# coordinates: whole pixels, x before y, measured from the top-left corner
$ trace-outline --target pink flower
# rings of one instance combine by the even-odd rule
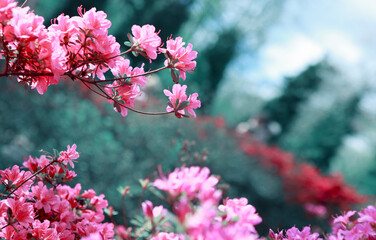
[[[33,222],[32,227],[33,225],[33,230],[31,231],[31,235],[32,235],[34,239],[58,239],[58,235],[56,229],[52,228],[50,228],[50,221],[48,220],[44,220],[42,224],[39,220],[37,220]]]
[[[32,190],[33,195],[36,199],[36,203],[35,206],[38,210],[43,208],[45,213],[50,213],[54,206],[59,204],[59,198],[55,193],[53,189],[47,189],[47,188],[42,182],[38,182],[38,185],[31,188]]]
[[[225,199],[224,204],[219,206],[218,209],[225,214],[223,218],[226,222],[230,222],[235,221],[239,225],[245,226],[250,232],[256,232],[254,226],[262,222],[261,217],[256,213],[256,209],[251,205],[248,205],[248,200],[245,198],[235,198],[233,199]]]
[[[177,37],[176,39],[170,39],[166,42],[167,44],[166,49],[161,48],[161,52],[165,53],[168,58],[164,63],[167,67],[178,69],[180,76],[184,81],[186,78],[186,72],[193,72],[196,66],[196,61],[192,61],[197,57],[197,51],[192,51],[192,44],[189,43],[187,47],[182,47],[186,44],[183,42],[181,37]]]
[[[184,109],[179,109],[180,104],[188,99],[187,98],[186,92],[187,86],[185,85],[181,86],[180,84],[174,84],[171,93],[170,91],[165,89],[163,92],[169,98],[171,105],[166,108],[166,111],[171,112],[169,111],[178,110],[179,113],[184,114]]]
[[[142,209],[145,216],[150,218],[153,219],[158,218],[156,217],[161,217],[162,220],[166,215],[167,213],[167,211],[162,205],[154,207],[152,202],[148,200],[142,203]]]
[[[183,193],[189,198],[197,198],[203,201],[210,201],[217,202],[221,196],[221,192],[215,187],[219,180],[214,176],[210,175],[210,170],[206,167],[202,168],[197,166],[193,166],[188,168],[187,167],[180,169],[176,168],[174,172],[170,173],[167,179],[164,175],[161,178],[154,181],[153,186],[161,190],[167,191],[172,198],[178,197],[179,195]]]
[[[140,67],[131,68],[129,59],[121,58],[117,61],[117,62],[115,67],[111,69],[112,72],[114,76],[118,76],[121,78],[128,77],[130,83],[132,83],[137,84],[141,86],[145,86],[146,84],[147,77],[145,76],[132,77],[132,76],[141,75],[145,73],[143,68],[144,64],[139,68]]]
[[[327,213],[327,208],[323,205],[317,204],[307,203],[303,205],[305,206],[304,207],[307,212],[315,216],[321,217],[325,217]]]
[[[306,226],[300,232],[298,228],[294,227],[291,228],[286,231],[287,239],[298,239],[315,240],[322,240],[322,238],[319,238],[319,234],[317,233],[312,233],[311,235],[311,231],[310,227]]]
[[[79,154],[76,150],[77,147],[76,144],[73,144],[71,148],[68,144],[67,149],[67,151],[62,151],[60,152],[60,156],[57,160],[65,165],[66,165],[69,163],[72,168],[74,168],[74,160],[78,159],[79,158]]]
[[[192,115],[196,118],[196,115],[193,109],[195,109],[201,107],[201,102],[197,99],[198,95],[199,94],[195,93],[187,97],[186,92],[187,86],[185,85],[181,86],[180,84],[174,84],[171,93],[170,91],[165,89],[164,91],[163,91],[166,96],[169,97],[169,106],[167,106],[166,111],[171,112],[171,111],[175,111],[175,115],[179,118],[181,118],[185,113],[185,109]]]
[[[32,223],[34,220],[35,215],[33,205],[30,203],[25,202],[25,199],[21,198],[16,200],[11,198],[9,198],[5,200],[1,200],[11,209],[11,216],[16,220],[21,223]],[[10,220],[12,219],[7,219]]]
[[[183,240],[186,238],[182,235],[173,233],[162,232],[160,232],[156,235],[154,236],[149,240]]]
[[[357,212],[355,211],[348,211],[348,212],[343,215],[344,216],[339,216],[334,219],[333,223],[340,223],[344,225],[346,225],[350,222],[350,218]]]
[[[114,103],[114,110],[121,113],[122,117],[127,115],[127,108],[130,107],[134,107],[135,103],[135,98],[139,96],[141,93],[139,86],[136,84],[130,84],[132,85],[125,84],[125,85],[116,81],[112,84],[107,85],[107,88],[105,88],[106,93],[110,96],[118,100],[121,104],[115,103],[114,100],[109,99],[108,102],[110,103]]]
[[[141,27],[137,25],[133,25],[131,29],[132,30],[133,38],[132,50],[133,50],[150,59],[156,59],[157,57],[157,50],[158,48],[161,44],[161,40],[159,36],[158,37],[159,32],[155,32],[155,27],[152,25],[144,25]]]
[[[370,205],[366,207],[368,208],[363,209],[359,214],[360,217],[358,219],[359,222],[369,222],[371,224],[376,224],[376,207],[371,205]]]
[[[198,95],[197,93],[194,93],[188,97],[189,104],[186,108],[186,109],[188,112],[190,114],[195,117],[196,117],[196,115],[194,111],[194,109],[202,107],[201,106],[201,101],[197,99]]]
[[[280,233],[275,233],[271,230],[269,231],[269,235],[272,240],[324,240],[321,238],[319,238],[319,234],[317,233],[311,233],[311,230],[309,226],[305,226],[301,232],[298,228],[294,227],[291,228],[286,231],[286,236],[283,235],[283,231],[279,232]],[[328,238],[331,239],[333,238]]]
[[[86,11],[83,15],[82,11],[82,7],[79,7],[78,10],[79,15],[82,17],[82,22],[84,25],[84,29],[86,29],[91,30],[94,36],[96,37],[102,35],[107,35],[108,33],[108,29],[109,29],[111,25],[111,20],[110,22],[107,18],[107,14],[102,11],[96,11],[96,8],[92,8],[88,11]]]
[[[19,166],[15,165],[11,168],[13,169],[8,168],[4,170],[0,170],[1,179],[0,177],[1,182],[5,185],[8,191],[11,191],[22,184],[24,184],[14,193],[18,195],[23,195],[27,194],[33,182],[32,180],[29,180],[24,183],[23,183],[26,179],[32,175],[29,171],[20,171]]]
[[[14,2],[14,0],[1,0],[0,3],[0,24],[3,24],[10,19],[11,19],[12,15],[12,8],[13,8],[17,6],[17,2]]]

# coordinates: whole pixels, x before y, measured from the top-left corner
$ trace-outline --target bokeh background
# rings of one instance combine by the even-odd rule
[[[240,148],[240,140],[256,140],[266,146],[276,146],[283,151],[292,153],[296,161],[309,163],[327,175],[341,173],[345,181],[360,193],[369,196],[368,202],[372,202],[376,193],[376,57],[376,3],[371,0],[343,0],[337,1],[315,0],[294,1],[266,0],[239,0],[235,1],[213,0],[119,0],[103,1],[53,0],[30,0],[28,4],[39,15],[44,16],[46,25],[61,13],[77,15],[77,7],[82,4],[87,10],[93,7],[105,11],[112,22],[110,32],[122,43],[133,24],[152,24],[161,30],[160,36],[164,41],[170,36],[181,36],[199,52],[195,74],[188,74],[186,82],[191,92],[198,92],[202,103],[197,119],[177,119],[172,116],[148,117],[132,113],[125,118],[113,111],[111,106],[76,83],[70,83],[51,86],[42,97],[32,90],[25,90],[13,80],[2,79],[3,87],[0,93],[0,169],[22,163],[23,157],[30,154],[40,156],[38,150],[64,149],[75,142],[82,154],[76,167],[77,179],[85,189],[90,188],[105,194],[111,205],[119,209],[121,197],[117,189],[129,185],[132,193],[126,204],[129,212],[135,211],[140,192],[138,180],[145,177],[154,178],[159,164],[167,171],[183,164],[189,165],[196,164],[209,166],[213,173],[221,176],[221,183],[229,197],[247,197],[264,219],[258,231],[265,236],[269,228],[279,229],[310,224],[326,231],[327,219],[314,217],[306,213],[302,204],[289,200],[280,177],[275,169],[266,167],[259,158],[245,154]],[[168,71],[152,76],[136,108],[148,111],[164,111],[167,100],[161,90],[172,84]],[[163,58],[152,64],[147,63],[146,68],[155,68],[163,64]],[[145,59],[131,58],[132,65],[140,65]]]

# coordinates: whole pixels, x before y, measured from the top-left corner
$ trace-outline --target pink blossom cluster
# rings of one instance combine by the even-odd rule
[[[23,165],[26,170],[22,170],[17,165],[0,171],[0,180],[3,187],[3,192],[0,196],[0,239],[74,239],[94,240],[115,239],[189,240],[266,239],[259,237],[255,227],[263,221],[253,206],[249,204],[247,198],[225,198],[221,205],[222,191],[216,188],[219,181],[218,177],[211,174],[209,168],[195,166],[178,168],[167,175],[161,173],[159,178],[151,183],[147,180],[142,181],[141,185],[144,190],[151,186],[165,193],[165,200],[169,208],[162,205],[155,206],[153,202],[147,200],[141,203],[143,216],[137,215],[131,222],[133,226],[119,225],[115,227],[113,223],[104,222],[104,210],[109,206],[103,194],[97,195],[95,191],[91,189],[82,192],[80,183],[72,187],[63,184],[72,179],[76,174],[68,167],[73,167],[80,154],[76,151],[77,145],[67,146],[67,150],[50,154],[46,153],[38,158],[32,157],[25,158]],[[323,236],[329,240],[365,239],[376,240],[376,207],[371,205],[359,211],[349,211],[340,216],[334,218],[332,222],[332,233]],[[319,233],[312,232],[310,226],[300,229],[293,227],[285,231],[274,232],[270,229],[269,236],[271,240],[322,240]],[[130,187],[126,187],[122,193],[123,198],[127,195]],[[112,207],[108,207],[110,219],[114,211]]]
[[[269,235],[272,240],[319,240],[324,240],[321,238],[319,238],[319,234],[317,233],[311,233],[311,228],[308,226],[306,226],[300,231],[298,228],[294,227],[291,228],[286,231],[285,236],[282,230],[281,232],[275,233],[271,230],[270,229]]]
[[[164,90],[164,94],[168,97],[169,97],[169,101],[170,101],[166,109],[167,112],[175,111],[175,115],[179,118],[180,118],[185,115],[185,110],[187,110],[189,114],[190,114],[195,117],[196,117],[195,111],[193,110],[201,107],[201,101],[197,99],[198,95],[197,93],[193,93],[192,95],[187,96],[186,93],[187,86],[185,85],[181,86],[180,84],[174,84],[172,90],[172,92],[168,90]]]
[[[343,213],[343,215],[335,217],[332,223],[332,232],[324,237],[325,239],[332,240],[376,240],[376,206],[370,205],[358,212],[356,211],[350,211]],[[319,233],[311,233],[310,227],[306,226],[301,231],[297,228],[293,227],[284,232],[282,231],[275,233],[270,229],[269,235],[272,240],[296,240],[300,239],[309,240],[322,240],[322,238],[319,238]]]
[[[222,192],[216,188],[218,182],[218,178],[210,174],[210,170],[205,167],[192,166],[190,167],[177,168],[166,177],[163,175],[154,181],[153,186],[167,193],[167,202],[170,204],[173,215],[177,218],[185,234],[183,235],[171,235],[171,237],[155,238],[156,239],[190,239],[194,240],[199,239],[258,239],[258,235],[254,226],[260,223],[262,220],[256,212],[255,208],[249,204],[246,198],[225,199],[221,206],[219,202],[222,196]]]
[[[186,73],[194,70],[196,66],[196,62],[192,61],[197,57],[197,52],[192,50],[193,46],[189,43],[186,48],[184,47],[185,43],[181,37],[177,37],[176,39],[170,39],[166,42],[167,44],[166,48],[161,48],[161,52],[165,53],[168,56],[164,64],[179,71],[179,75],[184,81],[186,78]]]
[[[69,163],[73,168],[73,161],[79,157],[79,153],[76,150],[76,145],[68,146],[67,151],[60,152],[58,156],[43,155],[39,158],[30,157],[24,161],[24,165],[28,170],[22,170],[17,166],[0,171],[1,179],[2,184],[5,188],[0,201],[0,238],[9,239],[59,239],[72,240],[84,237],[89,237],[86,239],[94,239],[90,236],[98,235],[102,239],[110,239],[114,237],[113,223],[102,223],[104,219],[104,208],[108,207],[108,202],[104,198],[103,194],[97,196],[94,190],[91,189],[81,192],[81,185],[77,183],[74,188],[62,184],[72,179],[76,174],[72,171],[67,169]]]
[[[60,79],[70,79],[79,81],[95,93],[107,99],[108,102],[113,103],[115,111],[120,112],[124,117],[127,113],[127,109],[134,108],[136,98],[141,95],[141,87],[146,85],[147,75],[169,68],[173,73],[173,79],[176,84],[179,78],[186,79],[186,72],[193,72],[196,66],[197,52],[192,50],[192,43],[185,47],[181,37],[167,40],[166,48],[162,48],[162,42],[154,26],[150,25],[139,26],[135,25],[131,28],[132,34],[128,34],[130,48],[124,52],[120,52],[120,45],[108,31],[111,25],[105,12],[93,8],[85,12],[82,7],[77,8],[79,16],[71,17],[63,14],[59,15],[47,29],[45,26],[43,17],[34,14],[29,7],[17,7],[17,3],[12,0],[0,0],[0,54],[6,61],[6,66],[1,76],[17,76],[18,81],[35,89],[41,94],[45,93],[49,85],[58,84]],[[131,52],[136,55],[140,54],[151,61],[156,59],[159,54],[163,53],[166,57],[165,66],[157,70],[145,71],[143,63],[141,67],[130,67],[130,61],[123,56]],[[196,93],[191,96],[191,106],[180,104],[180,108],[171,110],[183,112],[185,107],[191,115],[195,116],[193,109],[201,106]],[[107,72],[111,72],[115,78],[106,80]],[[178,71],[178,77],[174,72]],[[181,113],[176,115],[181,117]]]
[[[327,238],[330,240],[343,240],[347,239],[370,240],[376,240],[376,207],[369,204],[369,206],[365,208],[358,212],[354,211],[349,211],[345,213],[341,216],[336,217],[333,222],[332,228],[333,230],[332,234]]]

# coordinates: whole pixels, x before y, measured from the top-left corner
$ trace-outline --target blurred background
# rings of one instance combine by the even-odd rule
[[[94,0],[87,1],[69,0],[30,0],[28,4],[37,14],[45,17],[45,25],[61,13],[71,16],[77,15],[77,7],[82,4],[87,10],[93,7],[105,11],[112,22],[111,32],[123,44],[132,25],[154,24],[161,32],[162,42],[170,36],[182,36],[185,42],[192,43],[198,54],[195,74],[188,74],[186,83],[190,92],[198,92],[203,105],[196,119],[177,119],[173,116],[147,117],[130,112],[125,118],[113,111],[111,106],[74,82],[51,87],[42,97],[35,91],[22,89],[13,81],[4,80],[0,96],[0,169],[23,162],[23,157],[31,154],[39,157],[38,150],[64,149],[75,142],[81,155],[75,169],[78,174],[76,181],[82,184],[84,189],[93,188],[99,193],[104,193],[110,204],[119,209],[121,197],[117,189],[129,185],[132,195],[127,203],[129,211],[135,208],[140,194],[138,180],[147,177],[153,179],[158,165],[162,165],[165,171],[170,171],[183,163],[209,166],[213,173],[221,176],[221,182],[229,197],[247,197],[256,208],[263,220],[257,231],[266,236],[269,228],[279,229],[310,224],[324,230],[327,219],[308,215],[300,201],[289,201],[280,175],[276,169],[265,167],[261,157],[247,155],[239,146],[241,141],[255,141],[266,146],[275,146],[283,152],[293,153],[294,161],[308,163],[326,175],[341,173],[344,180],[360,194],[369,195],[368,202],[372,202],[376,193],[376,60],[376,3],[371,0],[345,0],[337,1],[315,0],[296,1],[264,0],[239,0],[235,1],[213,0]],[[136,108],[148,111],[164,111],[167,100],[161,90],[172,84],[169,71],[152,76]],[[134,67],[146,62],[146,69],[163,65],[163,58],[151,64],[140,58],[131,58]]]

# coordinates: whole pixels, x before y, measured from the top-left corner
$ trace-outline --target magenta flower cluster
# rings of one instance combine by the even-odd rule
[[[1,226],[0,238],[9,239],[61,239],[72,240],[83,237],[88,237],[96,235],[100,235],[102,239],[111,239],[114,235],[114,227],[112,223],[102,223],[104,219],[104,209],[108,206],[108,202],[104,198],[103,194],[97,196],[95,191],[91,189],[81,192],[81,186],[79,183],[73,188],[63,184],[72,179],[76,175],[73,171],[68,169],[68,164],[73,167],[73,161],[79,157],[79,153],[76,150],[76,144],[71,147],[69,145],[67,151],[60,152],[58,156],[53,156],[43,155],[39,158],[28,157],[23,164],[27,170],[22,170],[16,165],[11,168],[0,171],[1,181],[5,188],[0,201],[0,228]]]
[[[19,82],[37,90],[39,94],[44,94],[50,85],[57,85],[61,79],[78,81],[95,93],[105,98],[114,105],[114,109],[125,116],[128,110],[134,107],[136,98],[142,94],[141,87],[146,85],[148,75],[169,68],[173,73],[173,81],[178,85],[179,78],[186,79],[186,72],[193,72],[196,66],[197,52],[192,50],[192,43],[185,47],[180,36],[175,39],[169,39],[166,44],[166,48],[162,48],[162,42],[154,26],[150,25],[139,26],[135,25],[131,28],[132,34],[128,34],[130,48],[124,52],[120,52],[120,45],[113,36],[108,33],[111,23],[103,11],[97,11],[94,7],[87,12],[81,7],[77,8],[79,16],[72,17],[62,14],[56,18],[48,28],[45,27],[43,17],[34,14],[29,7],[17,7],[17,3],[12,0],[0,0],[0,54],[6,61],[6,66],[1,76],[16,76]],[[163,53],[166,57],[165,66],[156,70],[144,71],[144,64],[139,67],[130,67],[130,61],[123,56],[131,52],[135,55],[141,55],[151,61],[156,59],[158,55]],[[167,109],[176,113],[177,117],[187,116],[176,112],[183,112],[185,107],[190,115],[196,116],[193,110],[200,107],[200,102],[197,98],[198,94],[194,93],[189,101],[178,109]],[[105,79],[110,71],[115,78]]]

